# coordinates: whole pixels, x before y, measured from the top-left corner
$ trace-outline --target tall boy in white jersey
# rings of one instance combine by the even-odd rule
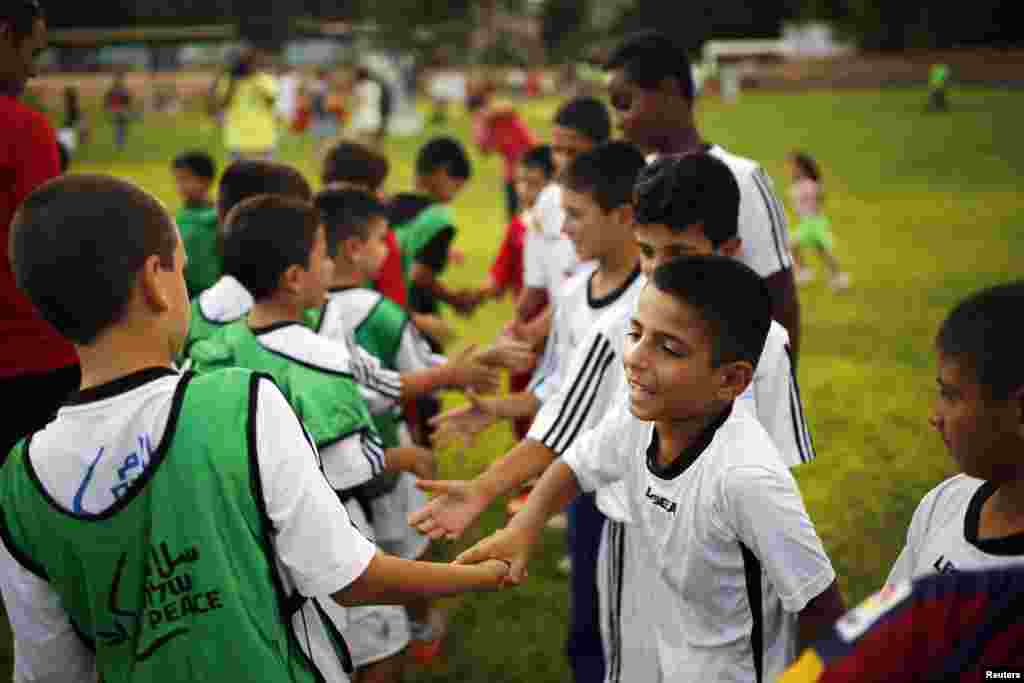
[[[733,255],[738,251],[737,219],[740,194],[732,173],[722,162],[707,153],[659,160],[642,170],[635,195],[633,235],[640,248],[643,271],[649,275],[656,266],[680,255]],[[623,591],[623,586],[658,581],[645,573],[649,565],[625,523],[631,522],[615,486],[597,493],[597,506],[609,520],[603,530],[596,568],[599,597],[599,617],[609,675],[617,674],[616,680],[646,679],[654,662],[650,639],[628,640],[635,631],[624,634],[617,624],[639,619],[643,601],[654,597],[655,591]],[[530,434],[548,452],[563,454],[578,436],[566,428],[567,423],[583,433],[595,427],[627,393],[621,362],[625,338],[635,305],[634,300],[617,307],[617,313],[600,318],[594,330],[577,349],[568,374],[576,387],[589,387],[589,393],[561,391],[541,408]],[[752,383],[737,402],[739,408],[751,411],[765,427],[789,467],[809,460],[813,454],[786,345],[786,331],[772,320],[765,348],[757,365]],[[470,486],[455,490],[426,509],[431,515],[427,528],[435,523],[456,534],[480,505],[486,506],[490,492],[507,490],[511,477],[540,470],[555,456],[523,443]],[[477,411],[490,408],[484,400]],[[598,363],[599,359],[608,364],[605,370]]]
[[[645,287],[632,320],[624,360],[629,386],[629,402],[580,439],[544,473],[523,510],[506,527],[459,556],[457,563],[495,557],[512,562],[509,581],[523,581],[529,556],[547,519],[581,491],[597,490],[620,482],[625,504],[655,569],[667,586],[660,604],[646,605],[651,614],[639,627],[653,624],[659,655],[660,681],[771,681],[786,668],[801,644],[812,642],[844,611],[832,567],[805,509],[795,481],[758,419],[733,404],[750,383],[770,326],[770,296],[762,280],[746,266],[724,257],[688,257],[658,267]]]
[[[991,569],[1011,565],[1024,566],[1024,360],[1021,354],[1020,311],[1024,309],[1024,282],[1019,281],[978,292],[960,303],[943,322],[936,337],[939,393],[931,420],[962,472],[928,492],[913,515],[904,546],[886,582],[894,584],[934,573]]]
[[[406,600],[410,595],[495,586],[504,572],[500,565],[457,576],[446,567],[406,561],[384,555],[355,530],[321,470],[318,455],[282,394],[267,377],[233,369],[201,378],[175,371],[172,364],[186,336],[189,316],[182,242],[169,216],[155,199],[127,183],[107,176],[62,177],[38,189],[22,206],[11,230],[16,279],[45,317],[75,343],[82,365],[82,387],[48,426],[17,445],[0,468],[0,539],[0,584],[14,636],[15,680],[297,680],[345,680],[343,649],[320,616],[327,601],[343,605]],[[302,643],[322,645],[326,657],[312,663],[303,651]]]

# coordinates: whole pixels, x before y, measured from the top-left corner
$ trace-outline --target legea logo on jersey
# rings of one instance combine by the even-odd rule
[[[677,507],[676,503],[666,498],[655,493],[649,485],[646,492],[646,498],[653,504],[661,508],[671,514],[675,514]]]

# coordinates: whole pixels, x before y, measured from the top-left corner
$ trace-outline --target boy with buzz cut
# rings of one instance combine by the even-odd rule
[[[658,267],[642,291],[627,339],[624,364],[629,386],[628,399],[549,468],[533,490],[525,507],[500,531],[458,556],[457,563],[497,557],[511,562],[508,582],[522,582],[531,550],[540,537],[545,521],[582,491],[594,491],[619,483],[624,503],[641,538],[654,572],[665,582],[657,603],[650,601],[643,636],[656,640],[661,681],[772,681],[792,661],[798,644],[810,643],[843,613],[833,569],[807,514],[796,483],[764,428],[750,412],[733,405],[750,383],[771,326],[771,294],[755,272],[728,257],[713,256],[678,259]],[[633,630],[637,624],[625,623],[622,630]]]
[[[497,587],[507,568],[501,562],[468,569],[406,561],[383,554],[357,532],[320,469],[317,454],[280,390],[264,375],[236,369],[200,376],[175,371],[173,362],[185,338],[189,320],[183,244],[171,218],[156,199],[127,182],[106,176],[79,175],[59,178],[37,189],[22,205],[12,227],[12,260],[17,281],[47,321],[74,343],[82,365],[82,385],[46,427],[21,441],[0,466],[0,584],[15,640],[15,677],[20,680],[106,681],[229,680],[345,681],[343,643],[321,617],[324,604],[350,605],[405,600],[418,593],[437,595]],[[301,647],[300,642],[321,644],[315,661]]]
[[[320,335],[336,342],[352,341],[378,359],[384,368],[405,377],[439,373],[452,375],[449,384],[467,384],[459,375],[469,375],[464,368],[432,353],[429,345],[403,309],[377,291],[363,286],[378,273],[388,254],[386,208],[367,192],[352,189],[322,191],[314,200],[326,232],[328,253],[333,254],[333,276],[329,282],[326,302],[317,313],[314,327]],[[356,666],[370,668],[361,675],[365,678],[388,680],[401,678],[401,661],[395,657],[412,639],[414,653],[437,641],[428,622],[430,603],[418,602],[409,605],[410,624],[402,611],[385,608],[386,613],[360,614],[371,625],[363,629],[362,652],[352,651]],[[382,474],[361,488],[363,499],[367,502],[378,545],[399,556],[415,559],[425,554],[429,540],[407,524],[407,514],[425,504],[426,496],[414,487],[415,477],[408,474]],[[411,437],[397,405],[372,416],[386,449],[411,443]],[[389,624],[388,630],[379,628],[382,621]]]
[[[236,161],[225,170],[219,182],[216,214],[219,226],[223,224],[228,214],[234,207],[247,198],[264,194],[280,195],[308,201],[312,198],[312,189],[300,172],[280,162],[254,161]],[[221,326],[239,319],[252,308],[252,296],[233,276],[222,274],[215,284],[193,299],[191,306],[192,312],[188,338],[184,346],[184,352],[187,356],[192,345],[213,335]],[[218,232],[215,246],[220,269],[223,274],[222,235]]]
[[[936,337],[938,395],[930,422],[961,469],[961,473],[943,482],[925,496],[912,517],[905,545],[887,578],[890,585],[929,574],[1024,565],[1024,435],[1024,362],[1020,353],[1019,315],[1024,305],[1024,282],[1019,281],[980,291],[960,303],[943,322]]]
[[[178,192],[183,203],[176,216],[176,221],[181,232],[188,260],[185,273],[190,299],[194,299],[203,291],[216,283],[222,273],[222,262],[217,245],[218,212],[208,196],[216,174],[215,163],[209,155],[200,151],[188,151],[177,156],[171,164]]]
[[[618,308],[620,314],[603,316],[573,354],[562,388],[543,404],[527,439],[491,465],[485,473],[472,482],[423,482],[419,485],[442,494],[411,518],[418,528],[435,536],[459,536],[493,500],[532,476],[538,476],[555,458],[566,452],[580,435],[597,426],[625,395],[625,380],[621,358],[636,299],[627,306]],[[726,164],[709,153],[659,159],[641,171],[635,188],[633,233],[640,250],[641,268],[647,278],[657,266],[681,255],[720,255],[734,257],[741,244],[738,234],[740,191],[734,176]],[[628,529],[630,519],[614,486],[596,493],[596,505],[608,519],[603,529],[597,559],[600,622],[608,676],[616,670],[623,680],[644,680],[651,676],[653,642],[640,636],[630,641],[640,630],[622,631],[617,624],[639,620],[650,592],[623,591],[624,577],[643,586],[654,580],[644,575],[647,563],[637,534]],[[792,467],[813,458],[784,329],[773,320],[751,386],[736,403],[738,408],[752,410],[772,438],[785,463]]]

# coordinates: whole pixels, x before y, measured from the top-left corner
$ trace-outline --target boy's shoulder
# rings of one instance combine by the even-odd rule
[[[976,493],[987,482],[961,473],[947,479],[933,488],[922,498],[915,511],[914,516],[928,528],[937,525],[942,526],[961,517]]]
[[[387,207],[389,223],[393,226],[401,226],[411,222],[426,211],[438,207],[445,207],[429,196],[421,193],[399,193],[392,198]]]
[[[729,480],[732,484],[741,487],[745,484],[744,473],[771,471],[791,479],[791,475],[772,439],[758,419],[748,411],[733,406],[729,415],[715,433],[709,449],[713,449],[712,457],[708,462],[713,470]]]
[[[323,337],[301,323],[287,323],[266,331],[254,331],[255,336],[260,345],[271,352],[303,367],[320,373],[337,375],[352,376],[351,356],[348,348],[345,344]]]
[[[382,321],[393,321],[402,325],[408,319],[408,315],[402,307],[376,290],[363,287],[352,287],[332,291],[328,293],[327,301],[323,309],[324,313],[321,327],[332,320],[343,319],[349,327],[356,327],[371,319]]]
[[[707,154],[721,160],[733,173],[738,178],[746,178],[757,172],[761,167],[759,163],[749,158],[743,157],[733,153],[718,145],[713,145]]]
[[[212,324],[223,324],[237,321],[252,309],[253,303],[253,298],[246,288],[236,279],[229,275],[224,275],[213,285],[204,291],[192,302],[193,312],[201,316],[203,320]]]

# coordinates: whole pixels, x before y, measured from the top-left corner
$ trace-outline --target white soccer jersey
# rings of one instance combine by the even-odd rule
[[[807,514],[796,483],[764,428],[747,411],[733,409],[711,427],[667,469],[657,463],[658,441],[654,424],[635,419],[624,405],[597,428],[582,436],[561,459],[570,466],[584,492],[622,481],[633,528],[641,534],[654,570],[663,578],[663,590],[651,585],[653,619],[638,626],[655,625],[663,681],[773,681],[795,656],[798,613],[835,581],[834,571]]]
[[[150,458],[163,440],[183,376],[165,369],[149,369],[79,394],[61,408],[56,419],[32,438],[29,454],[40,483],[55,502],[72,514],[98,514],[110,508],[136,479],[158,461]],[[287,588],[325,604],[330,595],[350,584],[365,571],[377,548],[356,530],[320,468],[318,454],[280,390],[267,380],[258,383],[256,407],[256,454],[266,509],[276,531],[274,539],[278,570]],[[15,681],[52,680],[82,682],[96,680],[94,656],[76,635],[55,591],[44,581],[21,566],[0,543],[0,584],[15,640]],[[309,602],[294,618],[308,627],[310,645],[329,642],[313,603]],[[347,680],[336,657],[316,655],[317,662],[332,680]]]
[[[566,366],[572,358],[573,352],[593,328],[597,321],[607,315],[615,315],[632,311],[643,283],[639,268],[635,269],[625,282],[613,291],[600,298],[593,296],[593,279],[596,272],[596,264],[588,263],[567,281],[555,301],[551,328],[542,359],[534,373],[529,388],[541,402],[555,394],[561,386]]]
[[[997,539],[979,539],[979,523],[983,504],[994,494],[996,487],[988,482],[961,474],[942,482],[924,497],[915,512],[908,530],[906,544],[895,563],[887,580],[890,585],[911,580],[930,574],[958,571],[978,571],[1024,564],[1024,533]]]
[[[198,307],[202,316],[211,322],[222,324],[233,322],[241,318],[250,311],[254,303],[251,295],[245,287],[235,278],[229,275],[224,275],[212,286],[202,292],[198,299]]]
[[[524,244],[523,280],[526,287],[546,290],[551,301],[555,300],[566,280],[574,274],[580,264],[572,244],[561,232],[565,219],[565,213],[562,203],[562,188],[556,183],[549,183],[542,191],[534,205],[530,210]]]

